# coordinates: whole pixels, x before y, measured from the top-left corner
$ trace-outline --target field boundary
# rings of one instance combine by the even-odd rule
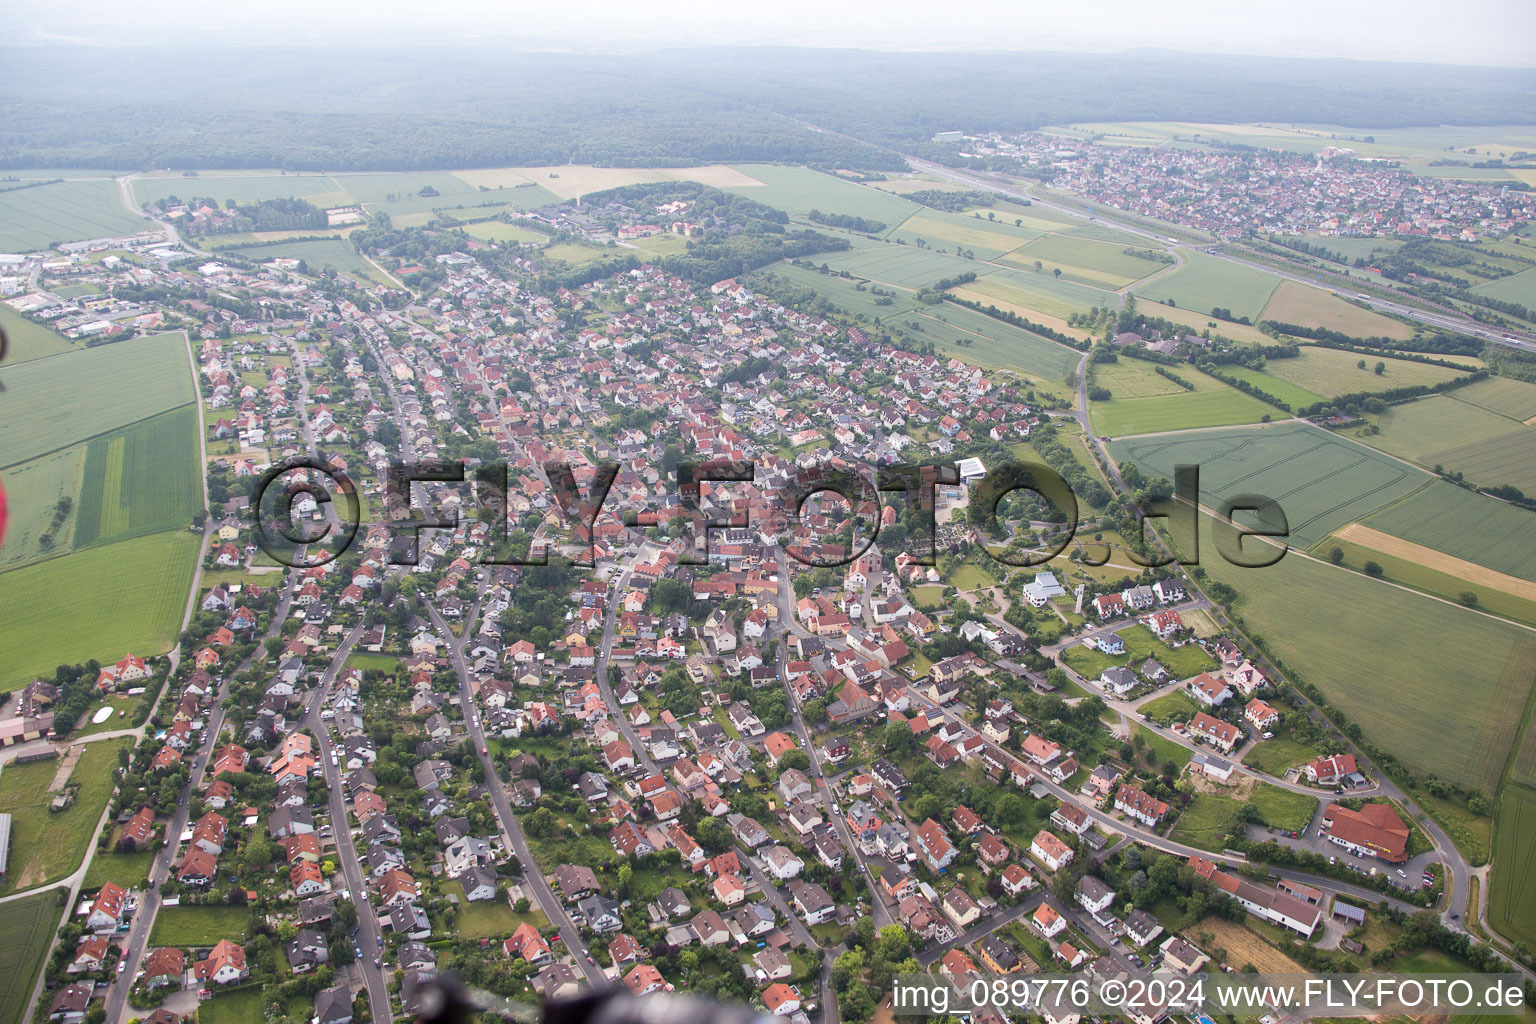
[[[60,453],[74,447],[111,436],[150,419],[169,413],[178,411],[189,405],[200,405],[200,399],[194,399],[147,415],[104,431],[81,437],[68,443],[19,461],[0,466],[0,470],[8,470],[36,460]]]
[[[1462,559],[1439,550],[1379,531],[1360,522],[1347,525],[1334,533],[1337,537],[1386,554],[1414,561],[1430,569],[1463,578],[1470,582],[1487,586],[1524,599],[1536,601],[1536,582],[1526,580]]]

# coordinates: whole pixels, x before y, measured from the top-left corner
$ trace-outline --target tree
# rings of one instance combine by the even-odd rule
[[[1458,596],[1459,602],[1465,606],[1472,607],[1478,605],[1478,595],[1472,591],[1461,591]]]
[[[1062,271],[1060,267],[1055,267],[1052,272],[1054,277],[1058,279],[1062,276]]]
[[[1364,370],[1367,366],[1365,359],[1360,359],[1357,363],[1357,368]]]
[[[528,816],[524,824],[524,829],[530,837],[542,839],[552,838],[556,831],[558,822],[554,814],[546,807],[541,807]]]
[[[1344,553],[1341,547],[1335,546],[1330,549],[1328,557],[1330,562],[1335,565],[1342,564],[1344,557]]]
[[[1379,361],[1375,364],[1374,371],[1375,375],[1380,376],[1384,375],[1386,368],[1384,361]]]
[[[1368,576],[1379,578],[1384,575],[1383,567],[1376,562],[1367,560],[1364,564],[1363,569]]]

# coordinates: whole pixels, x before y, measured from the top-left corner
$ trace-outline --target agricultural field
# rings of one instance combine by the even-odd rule
[[[1515,941],[1529,944],[1536,943],[1536,791],[1522,785],[1508,784],[1498,800],[1494,865],[1490,882],[1488,913],[1489,923],[1496,931]]]
[[[1055,278],[1048,273],[1036,273],[1031,269],[996,268],[963,287],[977,289],[1022,306],[1064,319],[1074,312],[1085,312],[1096,306],[1114,308],[1119,301],[1112,291]],[[1052,326],[1058,326],[1029,314],[1024,314]]]
[[[978,264],[963,257],[919,248],[913,245],[892,245],[867,246],[845,252],[822,254],[814,259],[836,271],[846,270],[857,276],[867,278],[883,285],[909,289],[919,289],[943,279],[974,271]]]
[[[1222,384],[1220,390],[1185,391],[1145,398],[1118,399],[1092,403],[1089,414],[1096,434],[1119,437],[1187,429],[1257,423],[1267,416],[1284,415],[1273,407]],[[1180,375],[1188,378],[1195,372],[1181,366]]]
[[[1354,352],[1304,344],[1297,358],[1267,359],[1265,372],[1269,375],[1326,398],[1359,392],[1380,392],[1395,388],[1420,385],[1436,385],[1467,374],[1479,367],[1470,364],[1467,369],[1455,369],[1405,360],[1362,355]],[[1374,369],[1378,363],[1385,363],[1384,373],[1376,374]],[[1363,358],[1366,364],[1363,369],[1358,365]]]
[[[1199,465],[1202,504],[1212,506],[1243,493],[1267,495],[1284,512],[1293,544],[1304,547],[1427,483],[1429,475],[1309,424],[1285,423],[1265,427],[1113,442],[1109,448],[1117,462],[1134,461],[1143,472],[1171,479],[1175,465]]]
[[[330,174],[296,173],[228,174],[206,173],[193,176],[138,176],[131,182],[135,197],[140,203],[151,203],[172,197],[188,200],[195,196],[218,199],[221,203],[232,199],[238,204],[248,204],[270,199],[301,198],[320,206],[327,197],[337,197],[339,201],[322,205],[346,205],[350,199]]]
[[[188,531],[169,531],[65,556],[0,573],[0,606],[8,610],[0,622],[0,648],[11,654],[0,668],[0,688],[8,688],[51,673],[58,664],[82,662],[89,659],[114,660],[129,651],[142,656],[161,653],[169,648],[179,627],[200,543],[199,536]]]
[[[180,334],[163,334],[65,353],[5,370],[6,400],[0,404],[0,434],[7,438],[4,469],[68,445],[120,428],[149,415],[193,401],[195,396],[184,340]]]
[[[915,339],[932,341],[944,355],[957,357],[986,367],[1015,370],[1027,376],[1054,382],[1063,382],[1081,358],[1076,351],[983,314],[951,304],[926,307],[888,318],[883,323]]]
[[[0,302],[0,326],[5,332],[7,343],[4,359],[7,369],[22,362],[76,350],[77,345],[48,327],[37,324],[16,312],[6,304]]]
[[[913,310],[917,307],[911,291],[878,286],[884,292],[894,292],[888,304],[878,304],[881,297],[872,292],[869,285],[861,281],[786,263],[778,263],[756,273],[750,280],[760,282],[768,275],[773,275],[799,286],[813,290],[841,309],[855,316],[861,315],[875,319]]]
[[[1403,341],[1413,336],[1412,328],[1402,322],[1358,306],[1335,294],[1290,280],[1282,280],[1262,313],[1264,319],[1306,327],[1318,327],[1341,332],[1354,337],[1369,337],[1380,336]]]
[[[1185,263],[1180,269],[1137,290],[1137,296],[1161,302],[1171,298],[1177,306],[1203,313],[1215,308],[1231,309],[1233,316],[1246,316],[1256,322],[1281,279],[1270,274],[1199,252],[1184,250]]]
[[[751,181],[729,183],[721,186],[752,199],[783,210],[792,216],[802,218],[813,208],[828,214],[844,214],[882,222],[894,227],[925,208],[915,203],[868,186],[845,181],[833,176],[802,167],[770,165],[742,165],[733,169]]]
[[[1272,376],[1265,372],[1238,365],[1229,365],[1221,367],[1221,372],[1248,383],[1287,404],[1294,410],[1305,408],[1311,405],[1325,401],[1324,396],[1311,392],[1292,383]]]
[[[1262,569],[1241,569],[1214,553],[1210,517],[1201,516],[1202,545],[1211,544],[1202,563],[1210,577],[1239,591],[1235,609],[1249,634],[1262,638],[1288,671],[1314,685],[1352,721],[1360,724],[1368,740],[1394,752],[1411,772],[1433,774],[1474,791],[1492,793],[1519,733],[1520,723],[1507,709],[1524,704],[1536,667],[1536,636],[1523,628],[1307,559],[1288,557]]]
[[[25,1019],[33,988],[40,973],[67,897],[67,889],[60,887],[31,895],[6,905],[6,913],[0,916],[0,1005],[7,1008],[0,1011],[0,1024],[18,1024]]]
[[[1098,364],[1095,370],[1095,383],[1111,390],[1115,401],[1187,393],[1181,385],[1157,372],[1158,364],[1123,356],[1115,363]],[[1166,369],[1195,385],[1197,391],[1218,391],[1228,389],[1226,384],[1208,375],[1181,366]]]
[[[250,924],[251,912],[248,907],[223,905],[187,905],[160,908],[155,918],[149,941],[151,946],[169,945],[182,948],[211,946],[226,938],[238,939],[245,935]]]
[[[420,196],[422,188],[431,188],[444,197],[465,193],[478,192],[478,186],[471,184],[458,175],[445,171],[412,171],[408,172],[338,173],[330,175],[338,188],[346,193],[357,203],[368,204],[395,199],[406,199]]]
[[[183,527],[202,505],[202,482],[198,464],[197,409],[188,405],[141,421],[113,434],[92,440],[87,447],[80,498],[77,503],[73,547],[77,549]]]
[[[1151,304],[1138,302],[1138,311],[1185,326],[1194,333],[1203,334],[1208,330],[1214,335],[1221,335],[1235,341],[1266,345],[1274,344],[1274,339],[1263,333],[1253,326],[1212,318],[1207,311],[1200,311],[1164,304]]]
[[[1013,313],[1030,321],[1063,333],[1080,341],[1090,342],[1094,339],[1087,331],[1071,325],[1065,318],[1017,303],[1013,298],[998,297],[993,291],[1005,291],[1015,298],[1018,291],[1006,287],[1000,288],[989,284],[993,279],[991,274],[970,284],[949,289],[949,293],[958,298],[984,306],[993,306],[1005,312]]]
[[[131,213],[123,207],[118,185],[112,180],[96,179],[60,182],[0,192],[0,251],[19,252],[47,249],[56,243],[128,235],[156,229],[153,222]]]
[[[975,252],[976,258],[983,260],[995,259],[1040,235],[1039,231],[1015,225],[1009,220],[980,218],[925,208],[902,223],[886,235],[889,240],[944,250],[961,248]]]
[[[132,747],[133,739],[125,737],[89,743],[72,771],[69,782],[81,785],[75,801],[66,811],[50,812],[44,795],[59,770],[60,761],[54,760],[22,765],[8,764],[0,778],[0,810],[13,815],[9,868],[0,895],[35,887],[70,875],[80,866],[115,786],[118,750]]]
[[[11,520],[0,554],[0,571],[33,562],[70,549],[69,540],[73,532],[73,517],[79,512],[78,503],[84,459],[85,445],[76,445],[57,450],[6,470],[4,476]],[[62,532],[53,536],[51,544],[43,541],[54,520],[58,501],[66,497],[76,504],[73,511],[64,521]]]
[[[1454,391],[1447,395],[1436,395],[1389,407],[1376,417],[1379,433],[1351,432],[1364,443],[1430,468],[1442,465],[1447,472],[1462,472],[1469,481],[1483,486],[1512,485],[1529,494],[1536,494],[1536,459],[1531,458],[1536,445],[1536,428],[1456,398]]]
[[[496,220],[489,220],[465,225],[464,230],[473,237],[487,241],[502,242],[536,243],[547,241],[547,236],[517,224],[510,224]]]
[[[282,258],[303,259],[312,275],[324,268],[330,268],[373,283],[388,284],[387,279],[346,240],[338,238],[312,241],[266,244],[233,250],[246,258],[259,262]]]
[[[1043,264],[1045,274],[1059,267],[1065,277],[1098,287],[1120,288],[1173,265],[1126,254],[1127,246],[1063,234],[1052,234],[1027,243],[1012,254],[1009,261],[1031,266],[1038,260]]]
[[[1536,266],[1505,277],[1473,285],[1472,291],[1478,294],[1502,301],[1518,303],[1529,307],[1536,304]]]
[[[1383,510],[1365,520],[1368,527],[1500,572],[1528,580],[1536,580],[1536,514],[1443,481],[1436,481],[1423,492]]]
[[[1491,377],[1454,390],[1447,396],[1525,423],[1536,417],[1536,384],[1503,377]]]

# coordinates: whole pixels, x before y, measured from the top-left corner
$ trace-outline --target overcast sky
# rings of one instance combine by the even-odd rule
[[[1003,49],[1113,52],[1136,47],[1242,54],[1399,60],[1536,67],[1536,3],[1531,0],[1180,0],[973,0],[964,4],[903,0],[777,0],[745,4],[724,0],[430,0],[131,0],[74,0],[59,4],[5,4],[0,19],[7,42],[79,41],[102,45],[192,40],[346,45],[362,43],[475,43],[539,48],[622,49],[675,45],[772,44],[905,50]]]

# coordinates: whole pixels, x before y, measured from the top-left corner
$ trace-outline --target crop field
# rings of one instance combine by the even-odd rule
[[[423,187],[435,190],[442,196],[451,196],[460,193],[478,192],[478,186],[471,184],[456,174],[445,171],[413,171],[407,172],[357,173],[338,173],[330,175],[338,188],[352,197],[355,202],[365,204],[381,202],[391,199],[404,199],[419,196]]]
[[[1230,309],[1234,316],[1246,316],[1256,322],[1281,279],[1269,274],[1199,252],[1184,251],[1186,262],[1182,268],[1138,290],[1137,295],[1160,302],[1170,298],[1179,306],[1202,313],[1218,307]]]
[[[1474,285],[1472,289],[1475,293],[1503,301],[1519,303],[1527,306],[1536,305],[1536,268],[1530,268],[1512,275]]]
[[[925,209],[902,223],[886,235],[892,240],[900,240],[914,246],[921,242],[929,247],[944,249],[962,248],[975,251],[977,258],[984,260],[994,259],[1039,236],[1039,231],[1014,225],[1012,221],[994,220]]]
[[[111,435],[91,440],[87,449],[73,545],[77,549],[186,526],[201,504],[201,480],[198,467],[197,410],[191,404],[138,422]]]
[[[190,531],[169,531],[65,556],[0,573],[0,606],[8,610],[0,622],[0,647],[10,655],[0,667],[0,687],[9,687],[52,672],[61,663],[78,663],[93,657],[113,661],[129,651],[142,656],[164,652],[173,642],[184,609],[200,539]]]
[[[61,182],[0,192],[0,251],[20,252],[47,249],[55,243],[127,235],[154,229],[153,222],[128,212],[123,206],[117,184],[110,180],[82,180]]]
[[[1144,301],[1138,304],[1138,311],[1188,327],[1193,333],[1202,334],[1208,329],[1213,335],[1221,335],[1236,341],[1267,345],[1274,343],[1274,339],[1260,332],[1256,327],[1212,318],[1208,312],[1161,304],[1150,304]]]
[[[911,291],[882,288],[885,292],[895,291],[886,305],[877,304],[881,297],[874,294],[868,285],[855,280],[785,263],[778,263],[759,271],[752,279],[760,281],[766,275],[773,275],[799,286],[812,289],[840,308],[852,314],[878,319],[914,309],[917,305]]]
[[[1247,382],[1286,403],[1294,409],[1300,409],[1325,400],[1323,396],[1307,390],[1289,381],[1274,377],[1265,372],[1238,365],[1228,365],[1221,368],[1223,373]]]
[[[1536,625],[1536,583],[1505,574],[1372,529],[1360,523],[1353,523],[1315,545],[1311,553],[1325,559],[1336,546],[1343,552],[1343,565],[1363,572],[1366,561],[1373,561],[1382,567],[1384,578],[1454,601],[1460,601],[1462,593],[1470,592],[1476,595],[1478,609]]]
[[[1492,793],[1519,733],[1519,717],[1508,712],[1524,703],[1536,672],[1536,636],[1523,628],[1308,559],[1288,557],[1259,570],[1236,567],[1214,552],[1210,517],[1201,516],[1203,566],[1212,577],[1235,588],[1240,595],[1235,607],[1250,634],[1262,638],[1288,671],[1313,684],[1375,743],[1394,752],[1411,772],[1434,775],[1474,791]]]
[[[418,226],[438,216],[439,212],[465,218],[492,216],[508,210],[523,211],[549,205],[557,205],[562,201],[560,197],[541,187],[528,186],[448,195],[423,197],[419,196],[370,204],[367,208],[369,212],[388,214],[396,224],[401,217],[419,217]]]
[[[526,242],[535,243],[547,241],[549,237],[529,228],[496,220],[489,220],[465,225],[464,230],[471,236],[483,240],[499,242]]]
[[[1129,357],[1121,357],[1117,363],[1098,364],[1095,377],[1097,384],[1110,389],[1116,400],[1151,397],[1161,395],[1187,393],[1182,386],[1156,372],[1156,364]],[[1223,382],[1185,366],[1169,368],[1174,373],[1195,385],[1196,391],[1218,391],[1228,389]]]
[[[61,887],[31,895],[7,905],[6,913],[0,916],[0,1006],[8,1008],[0,1011],[0,1024],[18,1024],[25,1018],[32,991],[62,913],[67,890]]]
[[[815,259],[835,270],[846,270],[857,276],[867,278],[883,285],[915,290],[932,284],[941,279],[973,271],[978,264],[962,257],[912,246],[876,244],[844,252],[823,254]]]
[[[1337,295],[1293,281],[1282,280],[1262,313],[1265,319],[1301,326],[1326,328],[1357,337],[1381,336],[1401,340],[1411,338],[1413,331],[1408,325],[1370,310],[1361,308]]]
[[[1257,423],[1266,416],[1281,415],[1279,411],[1257,399],[1223,385],[1220,390],[1185,392],[1181,389],[1176,393],[1144,398],[1134,398],[1092,403],[1089,414],[1096,434],[1119,437],[1175,430]],[[1191,373],[1181,366],[1181,377]]]
[[[125,737],[88,743],[70,775],[70,781],[81,785],[74,803],[64,811],[50,812],[43,795],[60,767],[57,760],[25,765],[7,765],[0,781],[0,810],[13,815],[8,873],[0,894],[28,889],[68,876],[79,867],[115,785],[118,750],[132,747],[133,739]]]
[[[23,362],[75,350],[75,344],[49,328],[35,323],[16,312],[8,306],[0,302],[0,328],[4,329],[7,339],[7,347],[4,358],[7,368]]]
[[[1523,422],[1536,418],[1536,384],[1502,377],[1492,377],[1454,390],[1448,396]]]
[[[329,196],[339,196],[341,201],[335,205],[345,205],[348,197],[330,174],[270,173],[266,174],[201,174],[195,177],[171,176],[136,177],[132,183],[135,196],[141,203],[150,203],[171,197],[188,200],[195,196],[212,198],[224,202],[231,199],[242,204],[292,197],[314,202]]]
[[[829,214],[845,214],[883,222],[889,226],[896,226],[921,211],[926,211],[920,205],[868,186],[848,182],[831,175],[801,167],[766,165],[740,165],[735,170],[761,184],[735,183],[723,186],[749,198],[781,209],[795,217],[803,217],[813,208]]]
[[[1298,358],[1267,359],[1265,373],[1327,398],[1358,392],[1378,392],[1404,386],[1435,385],[1465,375],[1478,367],[1455,369],[1405,360],[1367,356],[1343,350],[1304,345]],[[1373,371],[1378,362],[1386,365],[1380,376]],[[1358,365],[1363,358],[1366,364],[1364,370]]]
[[[4,480],[9,506],[10,521],[4,545],[0,547],[0,571],[35,561],[41,558],[67,551],[74,531],[74,519],[80,512],[78,501],[86,446],[73,444],[5,470]],[[49,529],[54,519],[57,502],[66,496],[75,502],[75,507],[51,545],[43,544],[41,538]]]
[[[0,435],[7,438],[4,469],[37,456],[119,428],[155,413],[195,400],[184,340],[180,334],[165,334],[74,351],[22,364],[5,371],[6,399],[0,406]]]
[[[949,289],[950,295],[986,306],[990,305],[1006,312],[1012,313],[1045,327],[1049,327],[1077,339],[1087,341],[1094,340],[1087,331],[1070,325],[1067,320],[989,293],[984,283],[992,279],[990,275],[968,285]],[[997,290],[1011,291],[1005,287]]]
[[[1529,580],[1536,580],[1536,514],[1443,481],[1436,481],[1427,489],[1366,519],[1369,527],[1498,571]]]
[[[983,314],[950,304],[894,315],[883,322],[918,339],[932,341],[947,355],[955,356],[983,366],[1014,370],[1055,382],[1064,381],[1081,357],[1074,350]]]
[[[1033,270],[997,268],[966,287],[978,287],[995,290],[999,297],[1015,301],[1022,305],[1064,318],[1073,312],[1085,312],[1095,306],[1115,307],[1119,301],[1114,292],[1069,281],[1057,279],[1047,273],[1036,274]]]
[[[1043,262],[1046,274],[1056,267],[1061,267],[1064,276],[1102,287],[1121,288],[1170,265],[1126,254],[1124,245],[1061,234],[1051,234],[1028,243],[1014,253],[1011,261],[1032,264],[1037,260]]]
[[[1389,407],[1378,417],[1379,433],[1372,435],[1357,434],[1364,443],[1431,468],[1439,464],[1449,472],[1461,471],[1469,481],[1486,486],[1511,484],[1528,494],[1536,493],[1536,459],[1531,458],[1536,445],[1536,428],[1448,396],[1437,395]]]
[[[1536,942],[1536,791],[1521,785],[1510,784],[1505,787],[1498,800],[1495,854],[1489,893],[1489,923],[1498,931],[1512,940],[1528,944]]]
[[[1293,543],[1300,548],[1310,545],[1341,526],[1417,489],[1429,479],[1428,475],[1381,454],[1307,424],[1287,423],[1257,429],[1208,432],[1196,435],[1141,439],[1110,444],[1116,461],[1133,460],[1144,472],[1172,479],[1174,465],[1199,465],[1202,503],[1211,506],[1242,493],[1267,495],[1284,512]]]
[[[260,262],[280,258],[291,258],[305,261],[311,273],[318,273],[321,268],[329,268],[377,283],[387,283],[380,273],[358,252],[352,243],[344,239],[325,239],[316,241],[282,243],[236,250],[245,257]]]

